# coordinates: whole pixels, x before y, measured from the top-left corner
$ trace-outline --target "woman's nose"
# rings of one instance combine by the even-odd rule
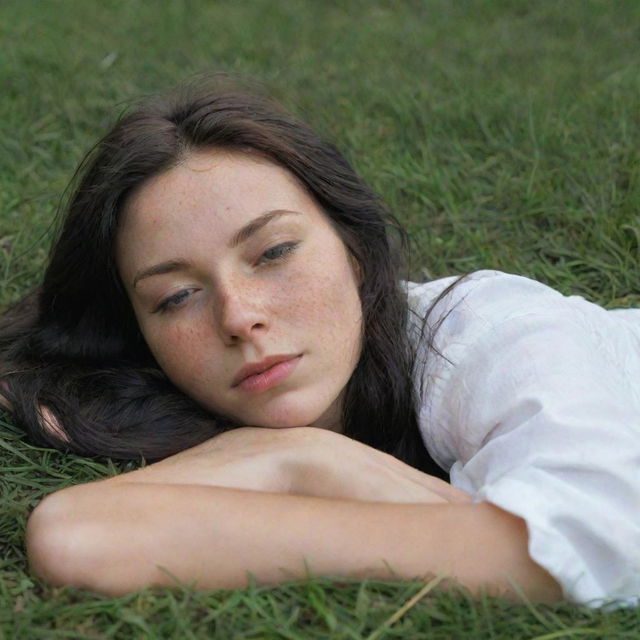
[[[227,344],[235,344],[239,342],[255,339],[259,333],[264,333],[268,327],[266,307],[263,301],[265,292],[255,283],[251,284],[245,281],[241,283],[237,281],[220,288],[218,299],[215,312],[217,328],[223,341]]]

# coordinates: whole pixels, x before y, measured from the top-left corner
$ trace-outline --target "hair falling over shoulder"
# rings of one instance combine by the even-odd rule
[[[116,269],[114,250],[120,217],[129,197],[142,184],[176,165],[190,152],[203,149],[225,149],[261,155],[291,172],[319,203],[358,264],[361,275],[360,296],[363,313],[363,342],[361,358],[346,389],[343,411],[344,433],[436,476],[446,475],[427,454],[417,427],[413,380],[414,354],[407,339],[407,302],[399,287],[400,247],[394,247],[394,239],[404,241],[403,232],[392,214],[337,149],[274,102],[257,93],[229,87],[227,82],[201,80],[175,91],[140,102],[113,126],[81,163],[52,248],[41,285],[18,302],[0,318],[0,372],[3,384],[1,393],[30,440],[36,444],[61,448],[86,456],[159,459],[195,445],[234,425],[222,416],[212,416],[171,384],[147,349]]]

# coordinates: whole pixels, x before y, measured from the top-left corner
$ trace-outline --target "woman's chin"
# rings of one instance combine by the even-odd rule
[[[307,410],[290,411],[268,415],[263,414],[254,416],[246,415],[235,421],[240,424],[266,428],[282,429],[309,426],[334,430],[339,430],[339,418],[333,420],[331,419],[333,412],[327,411],[315,412]]]
[[[267,402],[257,403],[253,406],[237,406],[227,413],[223,411],[216,412],[225,415],[229,415],[237,425],[279,429],[311,426],[328,430],[341,431],[342,405],[342,394],[332,398],[325,394],[321,397],[313,393],[302,394],[298,393],[283,394]]]
[[[306,426],[341,432],[342,429],[340,412],[330,408],[320,412],[304,411],[300,411],[283,415],[274,416],[270,419],[266,420],[262,419],[260,426],[271,428],[290,428]]]
[[[308,417],[308,416],[301,414],[301,415],[281,417],[276,417],[269,419],[264,419],[256,420],[251,423],[255,426],[267,428],[280,429],[293,428],[307,426],[317,426],[314,419]]]

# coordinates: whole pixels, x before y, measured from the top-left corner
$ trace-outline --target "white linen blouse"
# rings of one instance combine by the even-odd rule
[[[478,271],[466,277],[433,306],[422,335],[422,319],[435,300],[457,278],[447,278],[422,284],[406,283],[410,308],[410,336],[418,345],[419,424],[423,439],[434,460],[450,472],[452,484],[470,493],[475,501],[488,501],[524,519],[528,527],[530,556],[559,582],[567,599],[597,607],[613,600],[635,605],[640,604],[640,310],[608,311],[577,296],[566,297],[547,286],[526,278],[494,271]],[[433,339],[436,352],[428,347],[427,335],[438,326]]]

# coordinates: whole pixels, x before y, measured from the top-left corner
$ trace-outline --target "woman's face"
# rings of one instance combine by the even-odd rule
[[[322,210],[288,171],[262,158],[243,153],[218,151],[192,153],[178,166],[144,184],[128,201],[116,244],[118,267],[146,342],[158,363],[175,385],[206,408],[245,425],[271,427],[316,426],[339,430],[343,391],[360,357],[362,316],[356,264]]]

